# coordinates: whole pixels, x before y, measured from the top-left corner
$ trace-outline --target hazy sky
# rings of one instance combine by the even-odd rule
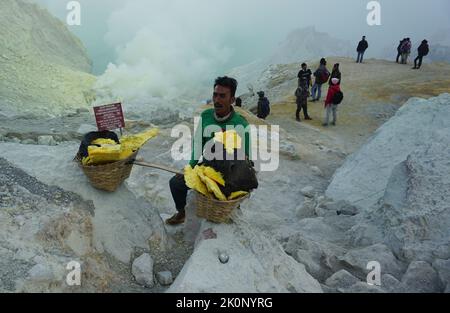
[[[218,70],[249,62],[270,52],[292,29],[312,25],[319,31],[327,32],[335,37],[349,40],[356,43],[363,33],[367,36],[373,50],[367,52],[376,55],[387,46],[396,44],[400,37],[409,36],[418,40],[429,37],[440,29],[450,29],[450,0],[379,0],[381,7],[381,26],[368,26],[366,22],[368,0],[307,0],[229,0],[225,1],[209,0],[79,0],[82,9],[81,14],[82,25],[70,27],[84,42],[95,65],[96,74],[102,72],[109,62],[130,62],[132,58],[140,58],[139,51],[156,54],[156,49],[169,55],[160,62],[203,62],[209,66],[216,61]],[[69,1],[63,0],[34,0],[47,6],[52,13],[64,20],[67,13],[66,6]]]

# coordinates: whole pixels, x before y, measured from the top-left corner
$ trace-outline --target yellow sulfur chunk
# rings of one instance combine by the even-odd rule
[[[209,194],[206,186],[201,180],[197,173],[198,172],[193,169],[192,169],[190,165],[187,165],[184,169],[184,178],[187,186],[192,189],[197,191],[206,196],[209,196]]]
[[[228,198],[228,200],[232,200],[237,199],[241,197],[245,196],[249,193],[248,192],[242,191],[239,191],[235,192],[231,193],[231,194]]]
[[[209,191],[213,193],[217,199],[222,201],[226,201],[227,199],[220,189],[216,182],[204,174],[202,167],[196,166],[195,169],[198,174],[198,175],[203,182],[206,186]]]
[[[123,150],[133,150],[135,151],[140,148],[149,140],[154,137],[159,133],[159,129],[154,128],[156,129],[152,129],[145,131],[145,132],[134,135],[123,136],[120,141],[122,146]]]
[[[91,142],[91,145],[116,145],[117,143],[113,140],[111,139],[99,138]]]
[[[214,168],[210,167],[201,166],[204,174],[205,175],[213,180],[217,183],[221,185],[221,186],[225,186],[225,181],[224,181],[222,173],[216,171]]]
[[[223,144],[228,154],[229,153],[233,153],[235,148],[236,149],[241,149],[242,145],[242,140],[238,133],[234,130],[230,130],[228,131],[215,133],[214,141],[219,142]]]
[[[91,163],[96,165],[99,164],[103,164],[113,162],[120,160],[120,149],[121,149],[120,145],[114,144],[116,145],[104,145],[100,147],[94,146],[88,146],[88,152]]]

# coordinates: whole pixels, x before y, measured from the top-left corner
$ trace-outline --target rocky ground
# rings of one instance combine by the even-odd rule
[[[415,100],[374,134],[375,129],[391,118],[402,104],[402,100],[425,90],[432,95],[442,92],[447,78],[442,75],[426,89],[402,87],[403,97],[397,95],[398,89],[386,84],[374,83],[373,94],[358,85],[362,78],[349,59],[340,59],[343,73],[352,73],[342,85],[347,96],[340,112],[338,126],[325,129],[320,126],[321,103],[311,105],[312,122],[295,122],[291,91],[297,80],[282,71],[269,91],[274,97],[271,116],[265,123],[246,110],[239,110],[254,125],[279,124],[280,165],[275,174],[261,171],[258,175],[260,186],[242,206],[232,225],[217,225],[195,219],[191,202],[187,226],[167,227],[162,221],[175,212],[167,184],[172,174],[135,166],[130,177],[114,194],[94,190],[73,160],[82,134],[94,129],[91,114],[83,110],[59,118],[2,120],[0,131],[1,178],[0,201],[2,218],[1,245],[2,264],[1,285],[4,291],[158,292],[162,291],[233,292],[357,292],[426,291],[441,292],[448,289],[448,235],[431,229],[448,229],[446,199],[438,196],[449,183],[438,173],[445,171],[446,139],[432,131],[447,128],[448,95],[432,101]],[[159,124],[161,133],[138,152],[141,158],[181,169],[186,162],[172,160],[170,149],[177,138],[171,138],[172,127],[179,122],[192,127],[190,120]],[[362,206],[358,199],[368,197],[360,192],[371,188],[350,189],[364,185],[364,175],[382,159],[391,160],[378,184],[384,188],[378,199]],[[63,282],[68,271],[63,267],[72,259],[82,262],[84,285],[74,288]],[[369,261],[380,261],[382,271],[382,286],[369,286],[366,282]],[[370,77],[378,82],[388,69],[398,65],[370,60],[366,65],[374,74]],[[401,69],[410,76],[414,86],[419,86],[432,76],[432,69],[424,67],[424,76]],[[128,121],[126,132],[136,132],[155,126],[147,121]],[[230,260],[223,265],[217,257],[224,252]],[[399,182],[410,181],[405,194]],[[377,151],[388,151],[396,156],[377,155]],[[434,167],[440,169],[432,176],[425,175]],[[427,125],[433,125],[429,132],[420,132]],[[366,149],[372,150],[370,158],[364,158]],[[415,146],[424,148],[416,153],[411,150]],[[420,278],[423,284],[413,284],[415,278]],[[424,144],[432,137],[435,145]],[[362,127],[366,120],[371,122],[368,127]],[[428,208],[420,214],[419,206]],[[412,211],[404,216],[406,207]],[[422,164],[421,159],[433,161]]]

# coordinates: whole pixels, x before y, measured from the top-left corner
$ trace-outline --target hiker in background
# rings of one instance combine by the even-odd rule
[[[361,63],[363,62],[363,58],[364,54],[368,47],[368,43],[365,38],[367,37],[365,36],[363,36],[361,41],[359,43],[357,47],[358,56],[357,59],[356,63]]]
[[[262,119],[266,119],[266,118],[270,113],[270,103],[266,96],[265,98],[265,94],[262,90],[257,93],[259,97],[257,108],[257,117]]]
[[[307,99],[309,95],[309,87],[308,83],[306,79],[301,79],[295,93],[296,99],[297,108],[296,115],[296,119],[299,123],[300,121],[300,113],[303,108],[303,112],[305,120],[313,120],[309,117],[307,107]]]
[[[312,86],[312,74],[311,70],[307,68],[307,64],[302,62],[301,69],[298,74],[298,86],[300,86],[302,80],[306,80],[308,88],[308,93],[309,91],[309,87]]]
[[[410,39],[411,38],[406,38],[406,39],[402,45],[401,50],[402,55],[401,59],[401,63],[403,64],[407,64],[408,58],[411,52],[411,49],[412,45]]]
[[[235,106],[240,107],[242,107],[242,100],[239,96],[238,98],[236,98],[235,102]]]
[[[399,63],[399,60],[402,54],[402,46],[403,44],[406,40],[406,38],[405,38],[401,40],[397,48],[397,52],[398,52],[396,59],[396,63]]]
[[[318,69],[315,71],[313,75],[315,76],[315,82],[312,88],[312,102],[314,102],[320,100],[321,96],[321,92],[322,84],[326,83],[329,79],[330,73],[326,67],[327,62],[323,57],[320,61],[320,65]],[[317,96],[316,98],[316,94],[317,92]]]
[[[332,111],[333,116],[333,120],[331,124],[335,127],[337,120],[337,110],[338,104],[340,104],[343,98],[343,95],[340,89],[339,80],[340,79],[334,78],[332,80],[332,84],[330,85],[325,103],[325,119],[323,124],[322,125],[326,127],[329,123],[329,118]]]
[[[332,79],[334,78],[338,78],[339,80],[339,85],[341,82],[341,73],[339,69],[340,64],[339,63],[335,63],[337,64],[334,64],[331,75],[329,81],[329,85],[333,84],[332,83]]]
[[[421,44],[418,49],[418,55],[414,61],[414,65],[413,69],[420,69],[423,59],[424,56],[428,55],[429,51],[429,46],[427,40],[423,40]],[[419,61],[419,63],[417,66],[417,61]]]

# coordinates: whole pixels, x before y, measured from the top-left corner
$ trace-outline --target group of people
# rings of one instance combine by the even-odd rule
[[[320,65],[314,73],[308,68],[306,63],[301,64],[301,69],[298,74],[298,86],[295,92],[297,108],[296,113],[296,119],[299,123],[301,121],[300,116],[301,111],[303,110],[304,118],[306,120],[312,120],[308,113],[308,97],[311,96],[313,102],[319,101],[321,97],[321,93],[322,85],[328,82],[329,87],[325,103],[325,117],[323,125],[328,127],[331,113],[333,116],[332,125],[336,125],[337,119],[337,108],[343,97],[343,93],[340,89],[341,79],[341,73],[339,67],[339,63],[334,64],[331,74],[326,67],[327,63],[323,57],[320,61]],[[312,76],[316,77],[312,85]],[[309,92],[309,87],[312,86],[312,93]]]
[[[396,63],[399,63],[399,58],[401,58],[400,63],[403,64],[407,64],[408,58],[411,53],[412,45],[410,38],[401,39],[397,48],[398,55],[397,53]],[[427,40],[423,40],[421,44],[418,48],[418,55],[415,59],[414,61],[414,65],[413,69],[420,69],[423,59],[429,52],[429,47],[428,42]]]

